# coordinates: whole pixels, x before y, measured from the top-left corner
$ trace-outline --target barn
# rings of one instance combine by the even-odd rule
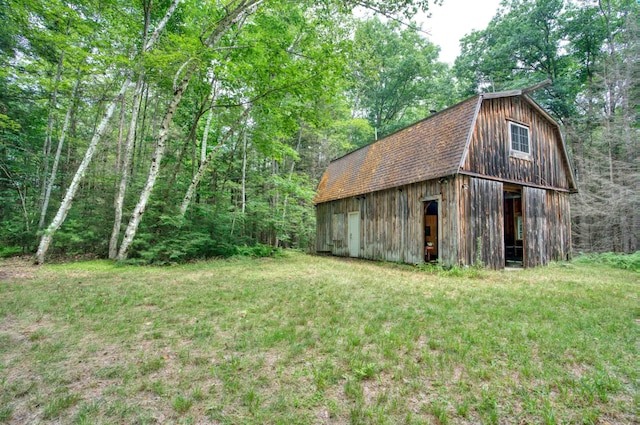
[[[577,188],[570,161],[558,123],[528,95],[533,88],[483,94],[473,97],[331,162],[321,178],[314,201],[316,208],[316,251],[335,255],[418,264],[427,261],[438,261],[445,265],[472,265],[479,261],[488,268],[499,269],[512,265],[530,267],[568,258],[571,250],[571,238],[569,197]]]

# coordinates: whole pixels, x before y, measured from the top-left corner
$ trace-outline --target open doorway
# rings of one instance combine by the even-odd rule
[[[522,266],[523,262],[523,252],[524,224],[522,204],[522,190],[518,187],[505,187],[504,196],[504,235],[505,257],[505,266]]]
[[[438,242],[439,234],[438,230],[439,226],[438,207],[438,200],[429,200],[424,203],[424,261],[429,262],[436,261],[439,257]]]

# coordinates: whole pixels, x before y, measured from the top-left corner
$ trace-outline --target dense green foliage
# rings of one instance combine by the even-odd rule
[[[376,18],[358,24],[354,36],[354,50],[350,58],[353,68],[350,94],[353,100],[354,112],[362,111],[379,136],[383,136],[426,116],[432,110],[438,110],[450,105],[456,99],[453,81],[446,65],[437,62],[438,48],[427,40],[412,26],[406,28],[394,21],[385,24]]]
[[[329,160],[478,92],[524,87],[552,77],[553,85],[533,94],[564,125],[582,193],[574,198],[574,245],[581,251],[634,251],[638,249],[638,131],[637,8],[632,1],[507,1],[486,29],[468,34],[462,41],[462,53],[452,68],[438,61],[438,50],[410,20],[416,10],[427,6],[428,1],[267,1],[181,1],[172,12],[173,1],[76,0],[72,1],[0,0],[0,199],[0,255],[35,252],[43,234],[52,238],[46,255],[62,256],[89,255],[115,258],[112,251],[126,239],[124,226],[130,223],[131,246],[124,254],[137,262],[164,263],[235,254],[243,246],[263,245],[311,249],[315,235],[312,199],[318,181]],[[386,17],[360,20],[351,15],[356,2]],[[118,206],[119,186],[123,186],[122,203]]]
[[[602,264],[620,269],[640,272],[640,251],[636,251],[635,253],[629,254],[610,253],[590,254],[585,254],[576,258],[573,262],[577,264]]]

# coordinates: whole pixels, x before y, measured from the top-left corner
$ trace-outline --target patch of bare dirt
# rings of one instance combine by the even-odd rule
[[[34,265],[32,259],[26,255],[22,257],[15,257],[4,259],[0,259],[0,280],[19,279],[29,279],[33,278],[38,267]]]

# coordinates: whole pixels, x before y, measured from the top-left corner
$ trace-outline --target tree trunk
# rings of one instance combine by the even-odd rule
[[[121,103],[120,110],[120,114],[118,134],[118,140],[117,147],[116,162],[115,169],[116,173],[120,173],[120,169],[122,160],[122,145],[125,116],[125,97],[123,97]]]
[[[136,113],[140,116],[140,111],[142,111],[142,122],[135,130],[133,142],[131,165],[130,175],[133,178],[144,157],[143,147],[145,146],[146,134],[147,111],[149,103],[149,96],[150,88],[148,84],[144,83],[143,86],[142,93],[144,93],[144,99],[141,98],[139,104],[133,106],[139,109]],[[160,96],[156,96],[156,103],[151,120],[153,127],[152,137],[155,137],[156,115],[160,101]],[[136,140],[138,141],[136,149]]]
[[[48,168],[51,149],[54,117],[57,102],[58,88],[61,77],[64,57],[64,52],[62,52],[57,67],[56,76],[54,82],[54,89],[51,97],[47,124],[45,136],[45,142],[43,148],[43,174],[41,192],[41,214],[37,229],[40,230],[44,227],[44,223],[47,205],[45,204],[47,185],[47,179],[49,172]]]
[[[165,204],[169,204],[169,198],[173,190],[185,156],[189,147],[195,145],[197,134],[197,128],[206,107],[207,101],[206,99],[199,107],[198,111],[196,113],[189,132],[183,144],[179,154],[175,162],[174,168],[170,178],[169,178],[166,191],[164,196]]]
[[[207,155],[204,161],[202,161],[197,172],[194,176],[186,193],[181,206],[179,214],[180,218],[184,218],[189,205],[195,191],[203,175],[218,149],[215,149]],[[249,107],[245,109],[245,110],[236,121],[233,126],[229,129],[219,141],[216,148],[218,148],[224,144],[232,134],[236,131],[240,124],[248,115],[251,108]]]
[[[169,129],[175,112],[186,89],[190,79],[195,71],[195,65],[188,68],[182,80],[174,92],[174,96],[168,109],[163,118],[155,150],[152,158],[147,180],[130,220],[117,256],[117,260],[121,261],[127,258],[129,246],[132,242],[147,205],[150,196],[160,171],[160,166],[164,153],[169,133]]]
[[[129,168],[132,157],[132,150],[134,143],[139,112],[138,101],[142,90],[144,79],[144,73],[141,71],[138,77],[132,100],[132,114],[125,144],[125,157],[120,178],[117,195],[114,199],[114,224],[109,244],[108,259],[115,259],[117,254],[117,247],[122,221],[122,214],[125,195],[128,182]],[[147,0],[143,1],[144,17],[143,43],[146,51],[147,41],[147,36],[150,23],[152,0]],[[120,172],[122,130],[124,117],[124,109],[125,102],[123,97],[121,113],[121,121],[120,128],[116,171]],[[169,9],[175,9],[177,2],[174,2]],[[139,62],[141,63],[144,56],[144,50]]]
[[[80,182],[83,178],[93,157],[97,146],[106,131],[108,123],[112,116],[119,101],[121,100],[131,84],[131,76],[128,75],[118,94],[107,108],[94,134],[83,159],[74,176],[55,217],[42,236],[35,258],[36,265],[44,262],[45,256],[54,234],[59,228],[65,220],[79,186]],[[181,0],[174,0],[164,17],[149,40],[144,47],[144,51],[149,50],[158,38],[180,1]]]
[[[214,105],[218,95],[217,82],[214,74],[212,78],[210,91],[209,102],[210,104],[206,123],[200,148],[200,157],[198,163],[198,168],[206,159],[207,153],[207,149],[208,137],[211,126],[213,115],[213,111]],[[192,176],[195,176],[196,172],[192,165]],[[196,199],[196,203],[199,203],[199,193]]]
[[[118,103],[129,87],[131,83],[130,78],[127,78],[116,98],[109,104],[84,156],[83,160],[78,168],[55,217],[44,233],[41,240],[37,251],[35,260],[37,264],[42,264],[49,246],[52,240],[53,234],[57,231],[64,221],[71,207],[74,198],[80,183],[86,172],[94,154],[98,143],[106,131],[108,122],[113,114]]]
[[[72,113],[81,83],[81,71],[78,70],[77,80],[73,90],[69,106],[66,114],[65,119],[59,140],[54,160],[51,171],[51,174],[48,180],[42,207],[40,222],[43,225],[50,200],[51,193],[55,180],[64,143],[71,119]]]
[[[132,101],[132,114],[126,141],[124,159],[121,169],[121,176],[117,194],[114,200],[114,206],[115,214],[113,227],[109,245],[109,259],[115,259],[117,254],[117,247],[122,220],[122,214],[126,189],[128,182],[129,170],[131,161],[139,109],[137,105],[141,92],[143,80],[143,74],[140,73],[136,86]]]
[[[242,193],[241,210],[243,218],[244,218],[246,207],[246,177],[247,155],[247,140],[246,129],[243,133],[243,151],[242,174]]]
[[[211,83],[209,100],[210,108],[208,112],[208,115],[201,144],[199,165],[206,160],[207,152],[207,146],[209,131],[211,126],[211,122],[213,117],[213,109],[217,99],[218,95],[218,83],[214,72]]]
[[[283,202],[283,208],[282,223],[284,224],[286,216],[287,205],[289,196],[289,194],[287,193]],[[299,131],[297,144],[296,148],[296,152],[299,152],[302,138],[302,125]],[[292,179],[292,178],[295,166],[295,160],[292,160],[292,162],[288,179],[289,183]]]

